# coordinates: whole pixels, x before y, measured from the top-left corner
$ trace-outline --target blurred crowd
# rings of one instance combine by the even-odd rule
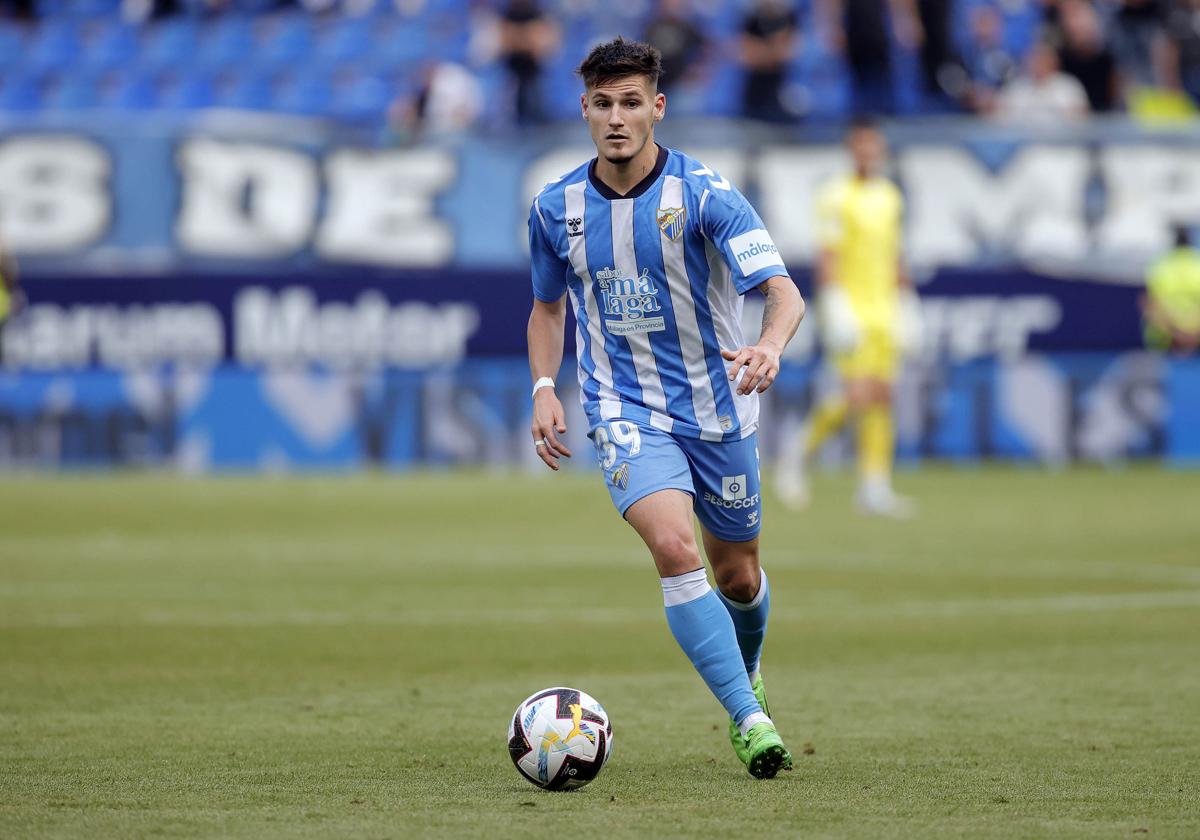
[[[479,126],[534,125],[569,117],[578,88],[571,71],[591,43],[620,34],[649,40],[663,52],[665,90],[675,114],[738,116],[780,124],[843,117],[855,113],[914,115],[965,112],[998,119],[1051,123],[1122,111],[1189,116],[1200,99],[1200,0],[749,0],[743,4],[709,0],[631,0],[617,5],[598,0],[0,0],[0,16],[36,28],[38,20],[82,5],[109,8],[129,26],[152,28],[160,21],[189,17],[205,23],[224,16],[311,15],[317,29],[337,26],[351,16],[391,15],[390,38],[411,40],[403,52],[416,61],[386,68],[402,78],[380,77],[397,91],[386,110],[391,129],[402,138],[441,135]],[[466,46],[453,53],[422,45],[430,30],[405,24],[432,15],[442,30],[453,26]]]
[[[654,44],[663,52],[664,76],[661,84],[676,111],[703,113],[705,94],[726,55],[740,72],[740,116],[776,123],[800,121],[807,117],[813,91],[794,83],[795,70],[809,51],[817,62],[838,64],[845,82],[846,113],[971,113],[996,119],[1049,124],[1126,110],[1188,118],[1200,100],[1200,0],[813,0],[758,0],[744,9],[737,26],[718,36],[704,26],[704,0],[661,0],[637,36]],[[477,19],[496,57],[511,73],[512,117],[524,125],[545,120],[540,79],[562,46],[562,29],[551,10],[535,0],[507,0]],[[480,110],[467,67],[433,67],[408,118],[414,130],[427,118],[438,129],[471,123]],[[917,107],[900,108],[897,99],[899,64],[906,58],[916,66]]]

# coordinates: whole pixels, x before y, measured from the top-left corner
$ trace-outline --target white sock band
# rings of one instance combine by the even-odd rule
[[[661,578],[660,582],[662,586],[665,606],[670,607],[685,604],[700,598],[712,590],[703,567],[681,575]]]
[[[754,712],[747,716],[738,726],[739,731],[743,738],[745,738],[750,729],[755,725],[765,722],[770,723],[770,719],[764,712]]]
[[[726,602],[736,609],[743,611],[750,611],[755,609],[760,606],[767,590],[767,581],[765,570],[760,569],[760,582],[757,592],[752,600],[748,602],[740,602],[729,598],[722,593],[722,596]]]

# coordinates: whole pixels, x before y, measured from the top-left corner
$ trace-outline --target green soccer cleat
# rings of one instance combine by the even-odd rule
[[[747,767],[751,775],[759,779],[774,778],[780,770],[791,770],[793,765],[791,756],[773,724],[765,722],[752,726],[746,739],[749,756]]]
[[[741,734],[736,723],[731,716],[729,723],[729,735],[735,753],[744,765],[749,765],[750,755],[746,740]],[[752,685],[752,689],[764,713],[769,717],[771,716],[765,694],[764,684],[760,673]]]
[[[743,738],[736,724],[731,717],[730,724],[730,737],[735,753],[752,775],[758,778],[773,778],[780,769],[791,770],[793,765],[791,756],[784,745],[773,724],[767,723],[758,724],[751,728],[747,738]],[[760,673],[751,687],[764,713],[770,716],[769,706],[766,699],[763,681]]]

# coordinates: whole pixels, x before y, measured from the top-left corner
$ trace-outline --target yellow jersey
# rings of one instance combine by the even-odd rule
[[[895,184],[883,177],[860,178],[853,174],[841,177],[826,185],[818,195],[817,212],[819,245],[836,255],[835,281],[844,287],[856,314],[866,328],[890,328],[896,317],[899,286],[898,268],[902,238],[903,197]]]
[[[1148,272],[1147,285],[1149,293],[1176,326],[1189,332],[1200,330],[1200,251],[1191,247],[1180,247],[1173,250],[1153,264]]]

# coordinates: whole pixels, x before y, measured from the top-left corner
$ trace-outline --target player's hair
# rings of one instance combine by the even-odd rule
[[[879,121],[873,114],[865,113],[859,113],[852,116],[847,125],[846,130],[847,135],[863,130],[880,131],[880,125]]]
[[[1179,248],[1190,247],[1192,238],[1190,226],[1183,224],[1177,224],[1173,229],[1173,238],[1175,247]]]
[[[626,40],[619,36],[615,40],[595,46],[575,71],[582,77],[585,87],[589,88],[631,75],[640,75],[649,78],[652,87],[656,89],[662,71],[661,54],[659,50],[647,43]]]

